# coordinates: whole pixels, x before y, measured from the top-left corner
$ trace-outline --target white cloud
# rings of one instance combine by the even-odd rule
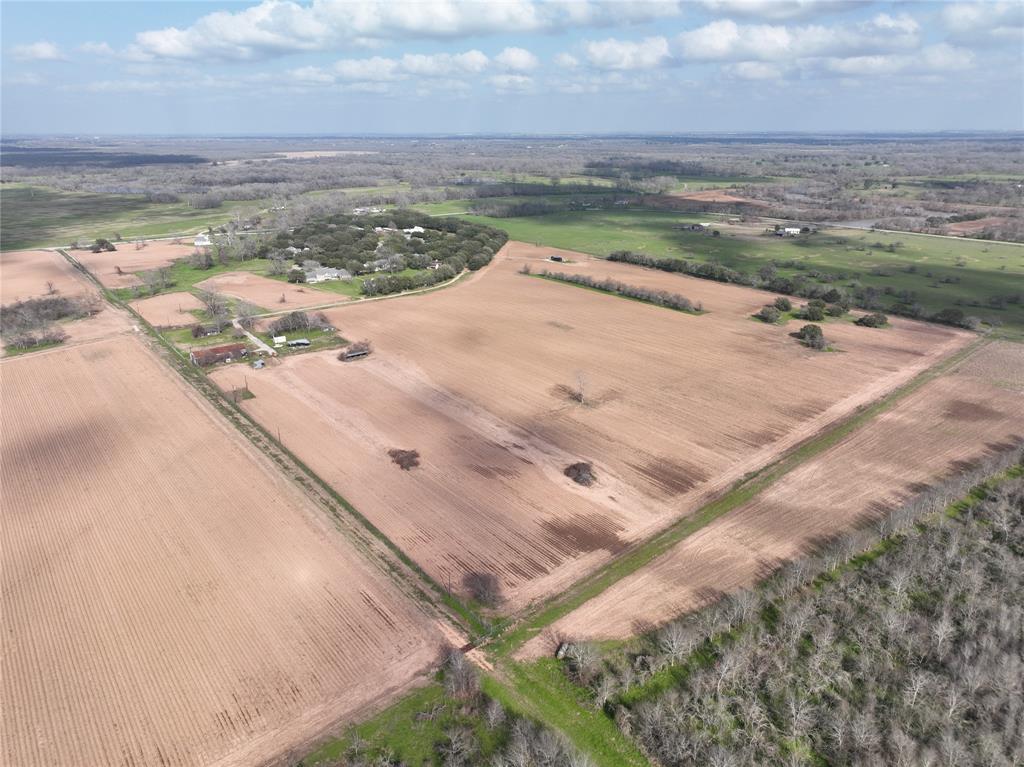
[[[555,64],[560,67],[566,69],[576,69],[579,65],[578,59],[572,55],[564,52],[556,55],[554,59]]]
[[[681,33],[677,39],[681,55],[688,60],[713,61],[780,61],[809,57],[866,55],[910,49],[918,44],[919,26],[914,19],[904,14],[895,17],[887,14],[880,14],[871,20],[852,25],[829,27],[818,25],[791,27],[776,25],[740,25],[730,20],[715,21],[697,29]]]
[[[588,27],[638,23],[679,13],[679,0],[653,0],[646,2],[608,2],[601,0],[428,0],[314,0],[308,7],[289,0],[263,0],[259,4],[234,12],[222,11],[206,14],[186,28],[171,27],[140,32],[128,50],[134,56],[173,59],[255,60],[291,53],[337,49],[400,39],[452,39],[478,35],[557,31],[573,27]]]
[[[495,57],[495,63],[502,68],[510,72],[525,72],[535,69],[539,63],[537,57],[529,51],[522,48],[514,47],[507,47]]]
[[[826,69],[832,73],[855,76],[876,76],[905,73],[910,74],[928,74],[932,73],[961,71],[971,68],[974,62],[974,54],[969,50],[952,46],[946,43],[941,43],[923,48],[920,52],[912,55],[876,55],[831,59],[826,62]]]
[[[951,3],[944,6],[940,18],[954,40],[980,40],[984,39],[1015,42],[1019,45],[1024,44],[1024,4],[1017,2],[996,2],[990,1]]]
[[[867,0],[703,0],[702,5],[715,14],[751,17],[779,21],[800,18],[805,18],[847,11],[870,4]]]
[[[726,65],[725,72],[729,75],[738,79],[749,80],[775,80],[782,79],[786,73],[787,68],[777,63],[770,63],[755,61],[745,61]]]
[[[456,74],[472,74],[482,72],[488,65],[489,61],[487,56],[478,50],[473,50],[460,54],[449,54],[445,53],[429,55],[417,54],[405,54],[400,61],[400,66],[403,71],[409,74],[431,77],[435,77]]]
[[[526,92],[532,89],[533,85],[533,79],[529,76],[514,74],[499,74],[489,78],[488,82],[498,90],[504,92]]]
[[[12,56],[18,60],[31,61],[63,61],[67,59],[57,45],[48,41],[40,41],[28,44],[16,45],[11,49]]]
[[[334,64],[334,70],[338,77],[344,80],[351,81],[380,82],[394,79],[398,75],[399,63],[394,59],[379,57],[374,57],[366,59],[352,59],[340,60]]]
[[[629,70],[652,69],[668,64],[671,59],[668,42],[663,36],[647,37],[640,41],[625,41],[612,38],[602,41],[589,41],[584,44],[584,49],[591,65],[599,69],[612,70]]]
[[[317,67],[310,66],[289,70],[287,74],[290,79],[298,83],[311,84],[329,84],[334,83],[336,79],[334,75]]]

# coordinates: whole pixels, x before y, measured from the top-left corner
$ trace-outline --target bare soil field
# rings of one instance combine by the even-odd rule
[[[555,249],[510,243],[490,267],[446,290],[387,301],[355,303],[325,312],[346,338],[371,340],[376,351],[368,360],[342,364],[329,353],[300,355],[258,372],[223,369],[213,375],[223,388],[237,387],[244,372],[255,397],[242,405],[273,432],[280,428],[285,443],[433,576],[458,588],[465,573],[491,572],[500,579],[511,610],[558,591],[633,542],[691,512],[749,472],[903,382],[967,342],[973,335],[941,327],[898,320],[880,332],[837,321],[825,331],[843,353],[811,353],[788,336],[792,328],[763,325],[748,316],[773,296],[747,289],[594,260],[583,254],[560,251],[577,263],[554,266],[674,290],[704,303],[708,313],[694,316],[516,273],[524,260],[537,270]],[[589,488],[575,484],[562,472],[576,461],[592,462],[599,481]],[[387,457],[390,449],[418,450],[422,465],[404,472]],[[584,403],[571,397],[582,377]]]
[[[8,251],[0,253],[0,303],[5,305],[16,301],[44,297],[48,292],[48,283],[52,282],[54,289],[65,295],[75,295],[94,292],[93,285],[60,254],[49,250],[28,250],[26,251]]]
[[[131,302],[131,306],[148,322],[155,327],[178,327],[194,324],[197,320],[190,310],[203,309],[205,305],[191,293],[185,292],[172,292],[159,295]]]
[[[70,252],[72,256],[84,265],[106,288],[124,288],[137,286],[142,282],[132,272],[156,269],[172,264],[175,260],[189,257],[196,249],[188,239],[184,239],[179,245],[170,240],[153,240],[145,241],[145,247],[137,250],[132,242],[116,242],[117,251],[94,253],[87,250]],[[119,266],[123,274],[116,273]]]
[[[196,287],[213,292],[244,300],[270,311],[278,311],[316,306],[348,300],[344,295],[316,289],[311,286],[291,284],[246,272],[228,272],[197,283]]]
[[[692,192],[681,192],[673,193],[669,195],[680,199],[702,202],[721,203],[741,203],[749,205],[762,206],[766,203],[757,200],[741,197],[733,194],[725,190],[717,189]]]
[[[1004,217],[987,217],[979,219],[949,224],[946,228],[947,233],[952,235],[969,236],[983,231],[989,227],[995,227],[1004,226],[1009,220]]]
[[[934,379],[824,453],[791,472],[753,500],[689,537],[646,567],[624,579],[561,620],[521,650],[525,657],[547,654],[559,638],[598,639],[625,638],[686,612],[697,609],[724,594],[752,585],[785,562],[813,548],[815,544],[850,527],[872,519],[971,462],[1024,440],[1024,346],[1005,342],[989,344],[971,356],[954,371]]]
[[[5,360],[0,364],[2,440],[0,545],[3,551],[0,600],[4,624],[0,660],[0,763],[17,767],[97,765],[248,765],[264,763],[319,734],[324,728],[408,686],[433,659],[441,635],[437,627],[382,571],[371,565],[277,469],[217,417],[136,338],[124,336]]]

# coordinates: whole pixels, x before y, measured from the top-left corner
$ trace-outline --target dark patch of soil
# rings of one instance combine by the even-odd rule
[[[963,421],[973,421],[996,420],[1004,418],[1003,414],[989,407],[978,403],[962,400],[952,400],[947,403],[943,413],[943,417]]]
[[[578,484],[587,487],[592,486],[597,479],[591,464],[586,462],[578,462],[568,466],[564,470],[564,474]]]
[[[603,549],[614,555],[623,550],[626,544],[621,540],[615,527],[608,519],[596,514],[578,515],[570,519],[545,521],[542,525],[551,543],[570,556]]]
[[[632,463],[628,464],[644,477],[648,479],[670,496],[683,494],[692,488],[698,483],[706,479],[706,473],[696,467],[687,467],[665,459],[658,459],[648,464]]]

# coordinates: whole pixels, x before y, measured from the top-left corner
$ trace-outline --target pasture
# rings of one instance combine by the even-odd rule
[[[113,240],[119,233],[123,238],[155,237],[188,232],[192,233],[223,224],[237,211],[246,212],[257,210],[262,204],[244,201],[226,201],[219,208],[207,209],[190,208],[187,202],[151,203],[142,195],[119,195],[62,191],[45,187],[19,184],[2,184],[0,188],[0,224],[0,250],[65,245],[77,240],[91,240],[101,237]]]
[[[355,303],[325,312],[347,339],[371,339],[376,350],[370,359],[344,364],[329,353],[299,355],[248,377],[253,397],[241,405],[273,433],[280,427],[284,443],[437,580],[466,596],[465,576],[482,573],[497,576],[506,600],[501,611],[512,611],[559,591],[630,545],[689,513],[786,450],[890,390],[969,341],[970,333],[897,319],[891,328],[875,332],[843,322],[825,325],[841,354],[812,353],[789,337],[790,328],[752,322],[748,316],[772,296],[757,291],[605,262],[575,252],[568,267],[635,283],[637,277],[705,304],[706,314],[695,316],[518,274],[524,262],[537,269],[551,250],[513,242],[484,270],[445,290],[395,301]],[[599,479],[585,488],[566,478],[563,469],[578,461],[591,462]],[[390,449],[418,450],[420,466],[404,472],[387,456]],[[212,374],[222,389],[235,388],[243,371],[224,368]],[[583,403],[572,392],[584,387]]]
[[[554,624],[541,636],[526,645],[521,652],[526,657],[547,655],[556,636],[578,639],[624,639],[717,600],[720,596],[755,584],[786,561],[795,558],[850,527],[867,524],[925,488],[963,471],[965,465],[1024,441],[1024,346],[1005,341],[984,345],[948,372],[930,381],[826,451],[796,468],[755,498],[687,538],[648,565],[626,577]]]
[[[886,291],[912,291],[916,301],[930,313],[958,305],[966,312],[1002,326],[1004,335],[1024,338],[1024,301],[995,305],[994,299],[1024,293],[1024,246],[1018,244],[911,234],[831,229],[793,239],[759,234],[748,225],[721,224],[719,237],[676,229],[679,224],[716,220],[711,214],[684,214],[645,210],[572,211],[522,218],[494,218],[468,215],[469,220],[506,230],[512,239],[587,253],[601,257],[615,250],[628,250],[653,256],[717,262],[752,275],[771,262],[793,262],[800,266],[779,266],[778,273],[791,276],[810,269],[848,275],[835,284],[842,286],[854,281]],[[453,201],[444,204],[456,212],[460,207]],[[883,295],[883,304],[892,302]]]
[[[0,545],[4,551],[0,605],[4,618],[3,651],[0,655],[0,763],[20,766],[117,764],[187,766],[261,764],[308,742],[328,726],[408,687],[434,658],[441,635],[432,619],[330,524],[327,518],[268,460],[228,426],[136,337],[116,336],[0,362],[3,422]]]

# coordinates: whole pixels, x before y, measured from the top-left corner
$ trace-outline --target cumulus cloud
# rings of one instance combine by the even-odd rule
[[[507,47],[495,57],[495,63],[502,68],[511,72],[525,72],[535,69],[539,63],[537,57],[529,51],[516,47]]]
[[[340,60],[334,64],[334,71],[339,78],[348,81],[381,82],[395,79],[399,73],[399,62],[393,59],[381,57],[373,57],[366,59],[352,59]]]
[[[489,3],[476,0],[363,0],[357,3],[349,0],[315,0],[307,7],[291,0],[266,0],[239,11],[219,11],[203,16],[187,27],[141,31],[127,51],[133,56],[172,59],[256,60],[291,53],[336,49],[400,39],[450,39],[479,35],[555,31],[575,27],[589,27],[639,23],[679,13],[679,0],[649,0],[645,2],[605,2],[601,0],[498,0]]]
[[[815,25],[792,27],[777,25],[740,25],[730,20],[715,21],[697,29],[681,33],[677,39],[680,53],[684,59],[707,61],[778,61],[807,57],[864,55],[910,49],[918,44],[919,24],[905,13],[898,16],[880,14],[870,20],[853,25],[830,27]]]
[[[611,38],[601,41],[587,41],[583,46],[589,63],[598,69],[613,70],[633,70],[654,69],[670,62],[671,56],[667,39],[661,36],[656,36],[637,41],[628,41]]]
[[[31,72],[25,72],[3,77],[3,86],[17,86],[34,87],[44,85],[46,81],[39,74]]]
[[[461,54],[449,54],[445,53],[429,55],[417,54],[405,54],[400,61],[400,66],[403,71],[409,74],[431,77],[435,77],[456,74],[474,74],[483,71],[488,65],[489,61],[487,56],[478,50],[472,50]]]
[[[25,61],[65,61],[67,58],[56,44],[48,41],[39,41],[35,43],[16,45],[11,49],[11,53],[14,58]]]

